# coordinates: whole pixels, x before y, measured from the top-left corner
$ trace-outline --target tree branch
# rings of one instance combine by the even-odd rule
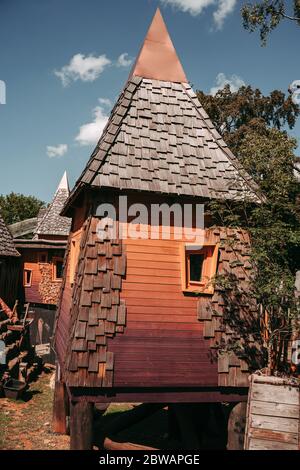
[[[293,21],[300,21],[300,17],[293,17],[285,14],[281,12],[280,11],[280,15],[285,18]]]

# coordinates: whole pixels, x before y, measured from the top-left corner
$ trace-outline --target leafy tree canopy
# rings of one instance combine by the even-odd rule
[[[200,91],[198,91],[199,100],[219,131],[223,136],[230,147],[234,151],[238,148],[244,135],[250,130],[261,132],[267,127],[272,127],[278,129],[282,129],[285,125],[292,129],[300,112],[299,107],[293,103],[291,97],[286,98],[284,93],[278,90],[272,91],[269,96],[264,96],[259,89],[254,89],[250,86],[243,86],[236,92],[231,92],[229,84],[221,90],[219,90],[215,96],[207,95]]]
[[[7,195],[0,195],[0,212],[2,217],[7,225],[24,220],[30,218],[36,217],[41,207],[45,206],[45,203],[33,196],[27,196],[12,192]]]
[[[290,98],[286,99],[282,92],[275,90],[268,96],[263,96],[260,90],[254,90],[250,87],[243,87],[233,94],[228,86],[213,96],[198,92],[198,97],[226,142],[247,171],[256,182],[265,198],[264,203],[254,206],[246,201],[236,204],[225,201],[211,203],[210,212],[215,220],[225,226],[242,226],[249,231],[252,243],[252,262],[256,272],[251,295],[270,313],[269,330],[270,342],[284,330],[291,332],[292,318],[299,318],[298,304],[295,295],[295,273],[300,267],[300,213],[299,180],[295,175],[296,162],[295,151],[298,143],[286,133],[285,127],[293,127],[300,109],[291,102]],[[278,350],[277,359],[281,357],[281,345]],[[228,280],[224,280],[225,283],[228,287]]]
[[[263,0],[263,1],[247,4],[243,6],[241,10],[244,28],[252,32],[259,28],[262,45],[265,45],[269,33],[277,27],[280,22],[284,19],[294,22],[300,26],[300,0]]]

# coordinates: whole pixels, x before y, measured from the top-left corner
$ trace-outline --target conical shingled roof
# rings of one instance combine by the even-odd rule
[[[10,256],[16,257],[20,256],[20,253],[16,250],[12,236],[5,224],[3,219],[0,213],[0,256],[7,256],[12,257]]]
[[[45,235],[68,236],[71,226],[71,221],[69,218],[61,216],[60,214],[69,196],[69,187],[66,172],[65,172],[56,191],[51,203],[47,209],[43,211],[42,217],[38,217],[38,225],[35,234],[34,238],[37,238],[38,234],[39,236]]]
[[[149,43],[149,31],[144,45],[122,93],[112,112],[108,123],[86,167],[71,193],[70,202],[76,197],[78,189],[85,184],[100,188],[110,188],[147,191],[168,194],[224,199],[241,200],[246,197],[258,202],[260,199],[258,187],[241,166],[216,130],[191,87],[186,81],[184,73],[178,66],[179,61],[171,41],[165,37],[166,30],[160,14],[156,14],[150,29],[151,43]],[[157,43],[164,41],[168,50],[169,58],[173,58],[173,64],[177,71],[172,81],[168,74],[168,68],[164,69],[160,80],[151,77],[149,70],[155,54],[163,56],[167,53],[164,47],[154,47],[149,53],[149,47],[155,43],[154,33],[158,36]],[[159,72],[153,68],[153,77],[159,76]],[[137,77],[136,73],[144,73]],[[143,51],[148,48],[148,54]]]

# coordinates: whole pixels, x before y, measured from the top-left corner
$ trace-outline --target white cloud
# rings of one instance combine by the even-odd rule
[[[99,98],[98,100],[100,104],[109,109],[112,108],[112,104],[111,100],[110,100],[106,98]]]
[[[63,86],[67,86],[73,81],[81,80],[85,82],[92,82],[97,79],[107,66],[111,65],[111,61],[107,58],[105,54],[98,56],[94,56],[91,54],[87,56],[79,53],[73,56],[70,61],[68,65],[63,66],[59,71],[55,70],[54,73],[57,77],[61,79]]]
[[[219,0],[219,2],[218,9],[213,13],[213,17],[216,25],[218,29],[221,29],[227,16],[233,12],[236,2],[236,0]]]
[[[128,53],[122,53],[118,58],[116,64],[117,67],[128,67],[132,64],[133,60],[133,59],[130,58]]]
[[[47,154],[49,158],[61,157],[68,152],[68,148],[67,144],[61,144],[57,146],[47,146]]]
[[[98,141],[107,123],[109,118],[108,114],[108,110],[111,106],[110,100],[104,98],[100,98],[99,101],[100,105],[95,107],[92,112],[93,114],[93,121],[90,122],[81,126],[78,134],[74,140],[82,146],[95,145]]]
[[[212,87],[210,90],[209,94],[214,95],[219,91],[217,90],[222,90],[226,84],[230,85],[230,88],[231,92],[236,92],[241,86],[245,86],[246,85],[242,78],[234,74],[227,78],[225,74],[223,73],[219,73],[216,78],[215,83],[216,81],[216,86]]]
[[[207,7],[215,4],[215,0],[161,0],[162,3],[168,4],[178,8],[179,9],[184,12],[187,12],[194,16],[201,14],[203,10]]]
[[[160,0],[162,3],[173,6],[184,12],[190,13],[193,17],[201,14],[207,7],[217,7],[213,14],[213,18],[218,30],[221,29],[223,25],[225,19],[233,10],[236,4],[237,0]]]

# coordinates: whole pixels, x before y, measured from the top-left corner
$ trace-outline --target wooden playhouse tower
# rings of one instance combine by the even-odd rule
[[[193,207],[213,199],[243,200],[247,194],[255,203],[259,201],[258,188],[240,165],[212,124],[189,84],[168,33],[161,14],[158,9],[127,82],[112,112],[108,123],[84,170],[71,193],[62,214],[73,218],[67,252],[62,293],[56,321],[55,347],[58,365],[56,398],[65,387],[71,402],[71,435],[88,433],[89,425],[81,426],[82,415],[88,424],[92,403],[129,402],[159,403],[202,402],[239,402],[247,399],[248,369],[247,358],[219,351],[219,345],[231,338],[243,342],[242,336],[224,322],[225,303],[221,293],[210,281],[217,274],[227,270],[234,273],[241,285],[246,286],[249,263],[249,240],[246,232],[216,227],[205,217],[205,226],[202,230],[203,242],[197,247],[184,236],[177,238],[178,226],[173,216],[167,221],[152,216],[151,207],[164,204],[169,207],[176,203],[182,210],[186,203]],[[103,237],[99,236],[98,225],[104,219],[98,205],[109,203],[116,208],[116,226],[124,229],[138,228],[141,237],[112,235],[107,225]],[[133,220],[133,212],[126,221],[121,213],[119,196],[127,197],[127,207],[137,204],[148,208],[151,215],[142,225]],[[250,313],[245,304],[239,313],[246,323]],[[229,236],[234,242],[234,247],[223,243]],[[161,236],[166,227],[170,232],[170,238]],[[156,236],[148,237],[152,229]],[[190,228],[194,228],[194,217]],[[137,213],[140,206],[134,206]]]

